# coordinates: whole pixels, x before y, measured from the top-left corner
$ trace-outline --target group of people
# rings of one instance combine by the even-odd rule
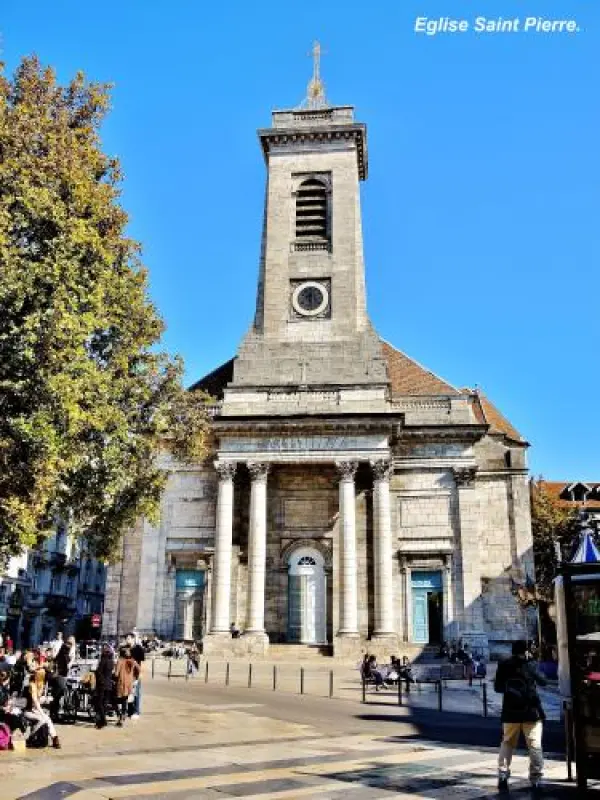
[[[409,660],[406,656],[401,660],[395,656],[390,656],[390,664],[378,665],[376,655],[365,653],[360,667],[361,679],[366,682],[371,682],[375,684],[376,692],[383,688],[395,685],[400,681],[405,681],[407,686],[414,681]]]
[[[445,641],[441,644],[438,655],[439,658],[446,659],[452,664],[462,664],[464,668],[464,674],[469,683],[472,687],[474,678],[485,678],[487,674],[487,667],[483,658],[480,654],[471,651],[468,645],[459,640],[458,642],[451,642],[449,646]]]
[[[53,747],[57,749],[61,747],[55,724],[58,720],[61,700],[65,693],[69,670],[76,657],[76,645],[74,637],[70,637],[65,641],[61,632],[47,647],[19,652],[7,652],[5,648],[0,648],[0,724],[13,733],[18,730],[26,734],[27,743],[33,746],[51,739]],[[51,699],[47,707],[43,703],[49,695]]]
[[[96,726],[99,730],[107,725],[107,711],[112,708],[116,712],[117,727],[122,727],[126,718],[139,719],[141,709],[141,677],[145,654],[144,647],[137,641],[134,633],[129,633],[126,637],[124,645],[120,647],[117,656],[113,647],[108,643],[103,644],[99,660],[94,674],[93,688],[96,716]]]
[[[62,703],[68,689],[68,678],[74,679],[71,670],[77,658],[77,647],[74,637],[63,638],[62,633],[58,633],[55,639],[46,646],[21,652],[7,652],[6,648],[0,646],[0,744],[7,737],[22,734],[28,746],[46,746],[50,738],[53,747],[58,749],[62,746],[55,726],[60,719]],[[141,711],[142,667],[145,660],[145,649],[130,632],[116,655],[114,648],[108,643],[103,644],[96,666],[81,680],[81,688],[86,687],[92,696],[97,729],[106,727],[108,709],[114,710],[118,727],[122,727],[125,719],[138,719]]]

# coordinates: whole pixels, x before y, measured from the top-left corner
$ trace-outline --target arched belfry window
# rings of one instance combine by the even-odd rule
[[[316,239],[323,240],[328,238],[327,211],[327,188],[323,182],[315,178],[309,178],[299,185],[296,195],[296,237],[300,239]]]

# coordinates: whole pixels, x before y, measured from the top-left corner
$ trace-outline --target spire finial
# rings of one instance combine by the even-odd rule
[[[313,60],[313,74],[307,88],[307,96],[302,106],[308,108],[322,108],[327,106],[327,101],[325,95],[325,87],[320,75],[320,62],[322,51],[320,43],[315,40],[310,54]]]

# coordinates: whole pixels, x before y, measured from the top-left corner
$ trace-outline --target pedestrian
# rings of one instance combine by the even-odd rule
[[[106,642],[102,648],[101,655],[95,673],[95,680],[94,697],[96,713],[96,728],[101,729],[107,725],[106,716],[106,711],[107,707],[110,702],[113,691],[113,675],[115,666],[113,649]]]
[[[5,648],[8,654],[12,654],[13,650],[13,642],[12,637],[8,633],[5,640]]]
[[[142,689],[141,680],[144,661],[145,663],[145,653],[144,649],[138,640],[134,632],[127,634],[126,641],[126,646],[131,650],[131,655],[138,667],[138,672],[137,681],[134,688],[134,699],[129,709],[129,715],[132,720],[138,720],[141,713],[141,695]]]
[[[503,734],[499,757],[499,791],[508,792],[508,782],[513,752],[518,743],[521,732],[523,732],[529,753],[529,777],[533,790],[540,789],[543,772],[542,735],[545,716],[537,690],[537,685],[546,686],[546,681],[537,670],[528,653],[526,640],[513,642],[511,658],[499,664],[494,684],[495,691],[503,694],[502,714]]]
[[[58,719],[60,704],[61,700],[65,693],[67,684],[67,679],[70,667],[74,660],[75,656],[75,641],[74,637],[70,637],[66,642],[63,641],[58,653],[54,659],[54,668],[51,680],[52,698],[52,702],[50,708],[50,717],[55,723]]]
[[[59,631],[56,635],[55,639],[50,642],[50,648],[52,652],[52,656],[55,661],[62,647],[64,642],[63,637],[63,633]]]
[[[139,674],[139,666],[132,656],[131,650],[127,647],[123,647],[120,651],[119,656],[115,670],[115,677],[116,689],[115,693],[118,717],[117,726],[122,728],[124,719],[127,714],[127,709],[129,698],[133,690],[133,685]]]

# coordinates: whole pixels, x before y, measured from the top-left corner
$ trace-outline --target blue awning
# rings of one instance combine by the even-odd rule
[[[570,562],[575,564],[580,563],[600,563],[600,551],[594,541],[592,532],[589,528],[585,528],[581,532],[578,546],[574,555]]]

